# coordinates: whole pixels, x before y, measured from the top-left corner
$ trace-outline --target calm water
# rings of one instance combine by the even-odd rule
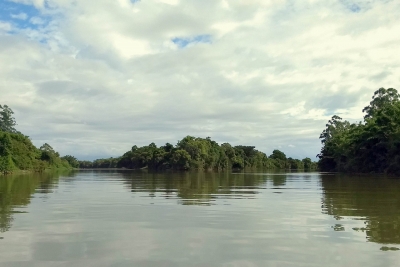
[[[351,177],[313,173],[172,173],[154,174],[142,172],[116,171],[83,171],[67,174],[18,175],[0,179],[0,266],[83,266],[172,266],[246,266],[400,266],[400,180],[372,177]]]

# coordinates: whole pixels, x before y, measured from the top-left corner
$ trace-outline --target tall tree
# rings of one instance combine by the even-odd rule
[[[274,159],[278,159],[284,161],[288,158],[286,156],[282,151],[275,149],[270,156],[270,158]]]
[[[10,108],[6,105],[0,105],[0,130],[3,131],[7,132],[16,133],[17,132],[15,128],[14,127],[16,124],[15,118],[13,116],[14,113],[11,108]]]
[[[386,88],[379,88],[379,89],[375,91],[373,97],[372,95],[372,100],[369,105],[365,107],[362,111],[366,113],[364,117],[364,119],[372,118],[375,115],[377,111],[381,109],[386,105],[391,104],[395,102],[399,102],[400,96],[396,89],[392,88],[384,89]]]

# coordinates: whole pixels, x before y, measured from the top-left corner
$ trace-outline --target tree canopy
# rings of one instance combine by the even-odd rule
[[[333,116],[326,126],[320,136],[322,147],[319,157],[319,170],[326,171],[355,172],[367,172],[400,174],[400,96],[396,89],[390,88],[389,89],[381,88],[375,92],[369,105],[364,108],[365,115],[363,122],[353,123],[348,122],[337,116]]]
[[[187,170],[191,169],[202,170],[220,170],[235,169],[256,168],[279,169],[299,169],[316,170],[316,164],[309,159],[300,160],[291,158],[287,159],[285,154],[278,150],[274,150],[272,157],[267,157],[265,153],[259,151],[253,146],[243,146],[245,145],[233,146],[227,142],[220,145],[209,137],[203,138],[191,136],[187,136],[177,142],[176,147],[167,142],[164,146],[157,147],[154,143],[141,147],[134,146],[128,151],[118,158],[99,159],[92,162],[80,161],[80,168],[112,168],[119,167],[133,169],[140,169],[145,168],[153,170],[164,170],[168,169],[181,170]]]
[[[6,105],[0,105],[0,131],[8,132],[12,133],[16,133],[17,132],[14,126],[16,126],[16,122],[14,117],[13,116],[14,113],[11,108],[10,108]]]

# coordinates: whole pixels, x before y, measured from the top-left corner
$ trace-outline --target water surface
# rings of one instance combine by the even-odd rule
[[[129,171],[81,171],[67,174],[17,175],[0,178],[0,266],[184,266],[397,266],[400,261],[400,180],[369,176],[357,177],[311,173],[153,173]]]

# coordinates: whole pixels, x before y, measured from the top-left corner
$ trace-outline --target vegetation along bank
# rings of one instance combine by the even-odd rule
[[[356,123],[351,123],[335,115],[326,125],[326,129],[321,133],[320,137],[322,144],[318,165],[321,171],[364,173],[385,173],[389,174],[400,175],[400,96],[396,89],[390,88],[389,89],[381,88],[374,92],[371,103],[362,110],[365,113],[364,120]]]
[[[17,170],[21,170],[41,172],[47,169],[71,169],[72,167],[66,159],[61,157],[50,145],[46,143],[39,148],[36,148],[32,143],[28,136],[26,136],[15,129],[16,122],[13,116],[13,111],[6,105],[0,105],[0,174],[7,174]]]

